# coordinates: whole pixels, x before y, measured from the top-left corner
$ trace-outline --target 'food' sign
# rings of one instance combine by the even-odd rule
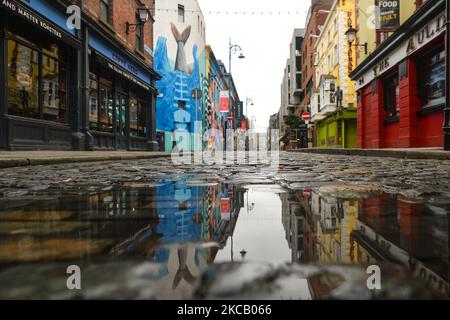
[[[376,0],[375,3],[377,11],[377,29],[382,30],[387,30],[392,31],[393,29],[397,29],[400,25],[400,0]]]

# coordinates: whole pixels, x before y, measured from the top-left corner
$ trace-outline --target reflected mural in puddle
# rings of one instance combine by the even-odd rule
[[[151,182],[128,182],[101,193],[88,193],[85,186],[76,194],[63,192],[40,194],[20,200],[0,199],[0,268],[5,269],[28,263],[52,263],[65,262],[84,266],[107,261],[148,261],[163,265],[155,279],[155,285],[168,290],[161,290],[161,298],[181,298],[189,295],[201,274],[213,262],[218,251],[226,245],[228,237],[232,234],[240,210],[243,206],[244,190],[239,190],[234,186],[216,182],[195,181],[192,177],[186,177],[173,181],[160,180]]]

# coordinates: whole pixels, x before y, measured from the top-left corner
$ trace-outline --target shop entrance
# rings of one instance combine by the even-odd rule
[[[128,100],[129,102],[128,96],[122,93],[118,93],[117,96],[116,106],[115,125],[115,131],[116,149],[128,149],[128,132],[127,128],[128,116]]]

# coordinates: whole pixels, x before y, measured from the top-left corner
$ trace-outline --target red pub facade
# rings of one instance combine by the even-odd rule
[[[444,110],[446,102],[445,95],[446,82],[445,77],[445,62],[446,58],[445,41],[446,18],[445,9],[445,0],[428,1],[390,37],[384,42],[352,72],[351,77],[356,83],[358,94],[357,118],[358,122],[358,147],[363,148],[403,148],[442,147],[444,143]]]

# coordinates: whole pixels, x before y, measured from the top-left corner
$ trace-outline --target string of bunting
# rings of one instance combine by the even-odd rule
[[[276,15],[294,15],[307,14],[308,10],[303,12],[298,10],[292,11],[256,11],[258,10],[250,11],[237,11],[233,10],[227,11],[209,10],[204,12],[210,15],[239,15],[246,16],[244,15],[250,16],[261,15],[259,16],[267,15],[271,16]],[[158,8],[157,7],[156,11],[171,12],[178,12],[178,9]],[[357,6],[360,12],[374,23],[371,18],[369,14],[367,14],[358,4]],[[185,10],[185,12],[196,13],[203,13],[199,10]]]
[[[212,10],[210,11],[204,11],[206,13],[211,15],[215,14],[216,15],[298,15],[302,14],[307,13],[307,11],[303,12],[296,10],[298,11],[235,11],[231,10],[229,11],[222,11]],[[178,12],[178,10],[176,9],[171,9],[157,8],[156,11],[171,12]],[[203,11],[196,10],[185,10],[185,12],[194,13],[200,13]]]

